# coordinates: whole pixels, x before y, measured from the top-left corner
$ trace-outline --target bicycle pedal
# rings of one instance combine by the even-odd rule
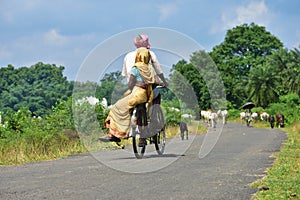
[[[144,139],[143,141],[139,141],[138,145],[139,147],[143,147],[147,145],[147,141]]]

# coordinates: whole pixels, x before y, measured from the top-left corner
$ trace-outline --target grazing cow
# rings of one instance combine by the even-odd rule
[[[207,111],[203,110],[201,110],[200,115],[203,120],[204,118],[204,117]]]
[[[250,120],[254,122],[255,123],[257,121],[258,117],[258,113],[254,112],[253,112],[250,117]]]
[[[210,112],[208,117],[209,121],[209,126],[210,124],[212,128],[216,128],[216,125],[218,117],[217,113],[211,112]]]
[[[280,128],[284,127],[284,115],[282,114],[276,114],[276,124],[278,128]]]
[[[241,112],[240,114],[240,118],[242,121],[243,122],[245,120],[246,114],[245,112]]]
[[[218,116],[222,118],[222,123],[225,124],[226,124],[227,119],[228,115],[228,111],[226,110],[220,110],[217,112]]]
[[[188,140],[188,128],[186,123],[184,122],[180,122],[180,129],[181,135],[181,139],[184,140],[184,133],[186,133],[186,140]]]
[[[210,126],[214,128],[216,127],[216,123],[218,118],[218,114],[213,112],[212,113],[212,109],[211,111],[210,109],[206,111],[202,110],[201,113],[201,118],[202,118],[204,122],[208,123],[208,126]]]
[[[209,123],[209,117],[212,112],[211,110],[206,110],[208,111],[202,110],[200,114],[201,114],[201,119],[202,117],[203,121]]]
[[[275,120],[274,116],[271,115],[269,118],[269,120],[272,130],[274,127]]]
[[[266,123],[269,119],[269,114],[265,112],[264,112],[260,114],[260,117],[262,121],[266,121]]]

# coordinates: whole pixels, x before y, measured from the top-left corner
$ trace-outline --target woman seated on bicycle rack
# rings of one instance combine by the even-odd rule
[[[155,75],[154,71],[152,67],[149,63],[151,56],[147,48],[142,47],[137,50],[134,67],[131,69],[131,73],[130,78],[128,84],[129,89],[110,109],[110,111],[105,121],[106,128],[110,131],[103,137],[98,138],[102,141],[107,142],[119,142],[123,139],[128,139],[129,137],[131,118],[133,110],[135,106],[144,103],[151,103],[153,99],[153,87],[156,81]]]

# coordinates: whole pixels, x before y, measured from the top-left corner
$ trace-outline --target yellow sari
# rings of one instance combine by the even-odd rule
[[[128,91],[124,94],[122,98],[117,101],[111,108],[108,116],[105,121],[106,128],[110,129],[109,130],[109,134],[113,135],[121,139],[127,139],[129,135],[130,130],[131,112],[130,112],[136,105],[147,102],[150,103],[152,102],[153,98],[152,84],[155,83],[155,78],[154,73],[151,67],[153,67],[149,63],[151,57],[148,49],[144,48],[138,48],[135,65],[136,66],[146,86],[146,89],[136,86],[133,87],[132,91]]]

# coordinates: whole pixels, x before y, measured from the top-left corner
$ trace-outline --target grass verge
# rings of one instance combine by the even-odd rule
[[[273,154],[276,159],[273,164],[271,168],[268,169],[265,177],[255,182],[250,185],[252,187],[258,188],[258,192],[254,195],[252,199],[264,200],[285,199],[300,199],[300,122],[297,122],[288,128],[284,128],[287,133],[288,139],[281,148],[280,152]]]
[[[15,141],[11,143],[1,143],[0,150],[0,165],[14,165],[40,161],[47,160],[52,160],[62,158],[72,154],[87,152],[85,148],[79,140],[75,140],[73,141],[67,142],[64,144],[59,144],[55,143],[46,147],[44,146],[29,144],[25,141]]]

